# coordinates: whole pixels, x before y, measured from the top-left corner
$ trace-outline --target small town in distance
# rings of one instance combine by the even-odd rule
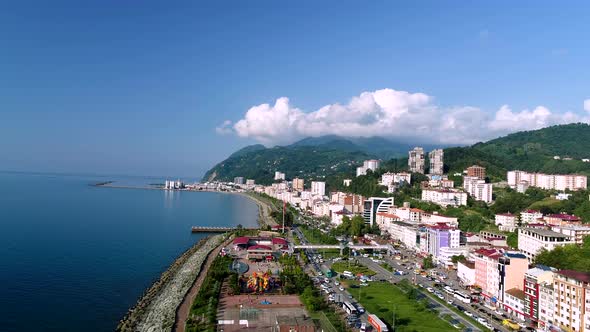
[[[220,254],[231,259],[238,275],[234,295],[221,294],[216,323],[224,331],[242,330],[254,326],[254,330],[301,331],[485,331],[587,331],[590,327],[590,267],[568,262],[590,250],[590,226],[585,225],[587,217],[565,212],[547,213],[543,203],[569,201],[587,189],[587,176],[574,174],[545,174],[512,170],[507,172],[505,181],[491,183],[483,165],[470,165],[460,173],[444,174],[444,150],[436,149],[427,153],[420,146],[409,151],[406,171],[389,172],[382,169],[380,160],[367,160],[357,167],[355,176],[343,179],[339,191],[328,188],[326,181],[291,177],[277,169],[271,185],[259,185],[252,179],[237,177],[228,182],[218,181],[182,185],[182,190],[205,190],[243,193],[263,203],[272,219],[260,230],[239,230]],[[350,189],[371,178],[375,179],[382,190],[381,195],[365,196]],[[525,205],[514,203],[514,196],[535,196]],[[572,255],[569,260],[562,255]]]

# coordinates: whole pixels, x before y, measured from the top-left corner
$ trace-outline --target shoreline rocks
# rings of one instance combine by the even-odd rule
[[[171,331],[175,320],[176,310],[198,275],[209,253],[218,246],[223,238],[223,235],[216,235],[202,239],[178,257],[160,277],[139,299],[134,307],[130,309],[116,327],[116,331],[146,331],[155,332]]]

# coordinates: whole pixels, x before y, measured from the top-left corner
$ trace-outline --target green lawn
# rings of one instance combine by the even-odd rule
[[[348,290],[354,297],[368,312],[376,315],[387,324],[391,326],[392,320],[392,308],[394,308],[396,318],[396,332],[420,332],[457,331],[447,322],[438,316],[438,314],[429,310],[419,301],[410,299],[395,285],[385,282],[372,282],[369,286],[357,288],[349,288]]]
[[[360,264],[355,264],[354,262],[344,261],[340,261],[332,264],[331,269],[339,273],[343,273],[345,271],[349,271],[356,275],[359,274],[363,274],[369,276],[375,275],[376,273],[365,266]]]

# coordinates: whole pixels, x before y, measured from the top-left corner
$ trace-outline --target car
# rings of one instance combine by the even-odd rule
[[[424,285],[419,283],[418,285],[420,288],[424,288]]]
[[[431,293],[434,293],[434,289],[430,287],[427,287],[427,291]]]
[[[337,286],[338,286],[341,284],[337,281],[336,281],[333,283]]]
[[[439,299],[444,300],[444,296],[441,294],[436,294],[436,295]]]
[[[447,303],[451,305],[453,304],[453,300],[448,300]]]
[[[470,316],[468,317],[473,317],[473,314],[472,313],[468,311],[464,311],[465,315]]]
[[[342,293],[344,290],[345,289],[341,286],[340,285],[339,289]]]
[[[366,330],[366,323],[362,323],[360,328],[360,332],[365,332]]]
[[[351,299],[354,297],[350,294],[348,294],[348,298]]]

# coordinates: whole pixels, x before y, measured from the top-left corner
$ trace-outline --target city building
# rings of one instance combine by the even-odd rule
[[[522,180],[518,182],[516,186],[516,191],[519,193],[525,193],[529,187],[529,182]]]
[[[587,189],[587,177],[583,175],[569,174],[560,175],[537,173],[529,173],[524,171],[514,170],[507,173],[508,186],[515,188],[522,181],[526,181],[529,186],[550,190],[551,189],[563,191],[567,189],[572,191],[583,189],[583,190]]]
[[[559,226],[578,225],[581,223],[581,219],[578,217],[574,215],[570,215],[565,213],[561,213],[559,214],[552,214],[546,215],[543,219],[548,226]]]
[[[590,236],[590,226],[574,225],[568,225],[566,226],[555,226],[551,228],[552,230],[565,235],[569,237],[574,243],[578,244],[582,244],[585,237]]]
[[[516,288],[511,288],[505,292],[505,297],[502,303],[504,309],[511,318],[516,320],[525,321],[526,317],[525,312],[525,293],[523,290]]]
[[[435,149],[429,153],[429,173],[431,174],[442,175],[443,173],[443,167],[444,151],[441,149]]]
[[[542,285],[551,284],[553,283],[553,271],[551,268],[543,266],[540,266],[529,269],[525,274],[524,281],[524,291],[525,295],[524,312],[527,317],[536,322],[539,321],[541,291]]]
[[[233,183],[237,185],[243,185],[244,183],[244,177],[235,177]]]
[[[538,320],[539,326],[546,327],[553,325],[554,321],[555,303],[553,287],[553,279],[549,283],[541,283],[539,286],[539,311]]]
[[[568,270],[562,270],[554,274],[554,323],[554,324],[567,331],[590,331],[590,321],[587,310],[589,306],[590,298],[588,298],[590,285],[590,273]]]
[[[444,225],[437,225],[435,226],[431,226],[427,228],[426,239],[428,246],[428,254],[432,255],[436,260],[439,256],[442,247],[459,248],[460,230],[450,226]]]
[[[303,191],[304,189],[304,179],[296,178],[295,177],[292,181],[292,186],[294,190],[299,191]]]
[[[475,177],[481,180],[485,180],[486,175],[486,171],[485,167],[480,166],[476,165],[472,165],[474,166],[471,166],[466,169],[466,173],[468,177]]]
[[[541,212],[534,210],[525,210],[520,213],[520,220],[521,224],[525,225],[528,224],[535,224],[539,222],[539,219],[543,218],[543,214]]]
[[[164,188],[167,189],[181,189],[185,188],[185,186],[184,182],[180,181],[181,180],[173,181],[166,180],[165,183]]]
[[[477,177],[473,177],[465,176],[463,179],[463,186],[464,190],[476,200],[479,201],[483,201],[487,203],[492,203],[492,183],[485,183],[485,181],[480,179]]]
[[[513,232],[516,228],[517,224],[517,220],[516,216],[510,213],[505,213],[501,214],[496,214],[495,217],[495,223],[499,228],[502,231]]]
[[[481,248],[477,250],[473,253],[475,268],[475,282],[474,284],[482,289],[482,294],[486,299],[488,301],[495,303],[497,300],[497,296],[499,288],[498,259],[503,256],[498,250]]]
[[[367,171],[370,170],[374,172],[375,171],[380,167],[380,160],[376,160],[372,159],[374,160],[366,160],[363,162],[363,166],[357,167],[356,177],[357,176],[366,175]]]
[[[507,301],[506,294],[508,290],[517,289],[523,292],[523,279],[528,269],[529,263],[526,256],[519,252],[504,252],[502,256],[498,258],[498,300],[503,303]],[[513,307],[514,312],[518,310],[522,314],[522,309],[519,305],[518,309]],[[524,297],[520,300],[524,301]]]
[[[475,261],[470,261],[464,260],[466,261],[459,261],[457,264],[457,276],[463,286],[469,287],[475,284]]]
[[[321,181],[312,181],[311,184],[311,192],[313,195],[324,196],[325,196],[325,182]]]
[[[274,180],[285,180],[285,173],[280,172],[276,171],[274,176]]]
[[[518,231],[518,249],[525,254],[529,261],[533,261],[536,255],[543,249],[550,251],[556,247],[574,243],[569,236],[551,230],[532,228],[520,228]]]
[[[436,211],[432,212],[433,213],[422,211],[420,214],[420,223],[427,225],[432,225],[445,224],[451,226],[458,227],[458,218],[446,216],[441,214]]]
[[[409,157],[408,161],[409,171],[413,173],[420,173],[424,174],[425,163],[424,156],[424,151],[422,147],[415,147],[413,150],[409,151]]]
[[[411,174],[406,172],[395,173],[387,172],[382,175],[381,180],[381,185],[386,186],[393,184],[399,185],[403,183],[410,184],[411,184]]]
[[[434,203],[444,207],[449,206],[461,206],[467,204],[467,193],[458,190],[450,189],[423,189],[422,192],[422,200]]]
[[[343,181],[343,185],[347,187],[349,187],[351,185],[352,181],[351,179],[344,179]]]
[[[393,197],[386,198],[380,197],[370,197],[364,201],[363,217],[365,221],[365,223],[371,226],[375,224],[378,211],[379,212],[388,213],[390,207],[394,205],[394,201]]]
[[[364,197],[360,195],[353,194],[340,192],[331,193],[330,201],[338,204],[343,205],[345,210],[353,214],[359,214],[363,213],[364,209]]]
[[[255,180],[251,179],[247,179],[246,181],[246,185],[249,186],[254,186],[255,184]]]

